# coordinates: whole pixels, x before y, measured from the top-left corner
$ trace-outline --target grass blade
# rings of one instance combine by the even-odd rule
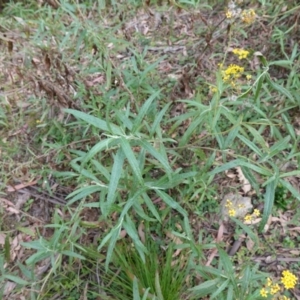
[[[127,139],[123,138],[121,138],[121,146],[124,153],[133,171],[133,173],[137,178],[140,184],[143,185],[144,181],[143,180],[141,171],[137,160],[135,156]]]

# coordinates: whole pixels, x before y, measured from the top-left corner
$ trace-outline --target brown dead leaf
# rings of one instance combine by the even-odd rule
[[[2,245],[2,247],[5,243],[5,241],[6,235],[2,233],[0,233],[0,245]]]
[[[145,244],[145,233],[144,231],[145,227],[143,222],[141,222],[138,227],[138,233],[143,244],[144,242]]]
[[[174,234],[169,231],[167,231],[166,234],[166,236],[170,238],[176,245],[179,245],[183,243],[180,238],[174,235]],[[177,249],[175,253],[171,256],[174,257],[175,257],[179,255],[182,250],[183,249]]]
[[[9,281],[8,280],[5,284],[4,291],[4,295],[7,296],[10,294],[11,294],[11,293],[16,286],[17,284],[13,282]]]
[[[7,188],[7,192],[14,192],[16,191],[24,188],[30,186],[37,184],[37,181],[33,181],[28,183],[23,183],[13,186],[8,186]]]
[[[127,235],[127,231],[123,229],[123,231],[122,229],[119,235],[119,239],[120,237],[121,239],[125,237]]]
[[[253,248],[255,244],[255,242],[251,239],[248,237],[246,241],[246,246],[249,251],[251,251]]]
[[[238,175],[238,177],[240,181],[243,185],[242,190],[243,190],[245,194],[249,192],[251,189],[251,185],[247,178],[244,175],[240,167],[238,167],[236,168]]]

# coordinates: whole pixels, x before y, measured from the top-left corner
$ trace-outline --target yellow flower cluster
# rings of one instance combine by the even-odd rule
[[[234,19],[239,17],[243,23],[248,24],[248,25],[253,23],[256,17],[256,14],[254,10],[255,9],[243,10],[237,7],[233,1],[230,1],[228,5],[228,6],[227,10],[225,14],[227,19]]]
[[[241,19],[244,23],[248,24],[248,25],[253,23],[256,17],[256,14],[254,10],[252,9],[248,9],[250,10],[243,10],[241,14]]]
[[[282,291],[283,291],[283,287],[282,287],[277,283],[273,283],[272,279],[268,278],[264,288],[260,289],[260,294],[263,298],[267,298],[269,294],[273,296],[277,294]],[[298,279],[297,278],[294,274],[287,270],[286,270],[282,272],[281,282],[285,289],[290,289],[295,287]],[[291,299],[285,296],[279,296],[277,295],[276,299],[283,300],[289,300]]]
[[[240,60],[242,59],[246,59],[248,57],[249,53],[249,51],[243,49],[237,48],[235,49],[233,49],[232,52],[236,55],[237,55]]]
[[[239,66],[235,64],[231,64],[228,68],[222,71],[222,77],[224,82],[229,83],[233,86],[235,86],[235,80],[242,76],[243,71],[244,73],[244,68]]]
[[[253,221],[255,219],[260,216],[260,211],[258,209],[254,209],[253,213],[252,214],[248,214],[244,217],[244,221],[249,222]]]
[[[228,199],[227,198],[225,206],[228,210],[228,214],[230,217],[234,217],[236,215],[236,211],[233,207],[233,203]]]
[[[294,274],[287,270],[284,270],[282,274],[281,281],[285,288],[288,289],[294,288],[296,284],[298,279],[297,278]]]

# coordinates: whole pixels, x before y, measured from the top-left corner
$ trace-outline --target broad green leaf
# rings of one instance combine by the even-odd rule
[[[109,184],[108,189],[107,199],[105,207],[105,211],[103,211],[104,216],[107,216],[110,211],[112,205],[116,196],[116,192],[118,187],[119,180],[122,174],[124,161],[125,157],[124,153],[122,149],[119,149],[114,157],[114,161],[112,169],[111,176]]]
[[[108,133],[110,133],[118,135],[122,135],[124,134],[120,128],[117,125],[113,124],[109,124],[109,127],[107,124],[109,123],[98,118],[83,112],[71,109],[65,109],[64,111],[73,115],[77,118],[78,118],[88,123],[89,124],[94,126],[99,129]],[[111,133],[109,128],[113,129]]]
[[[126,139],[122,137],[121,140],[121,146],[124,153],[132,169],[134,174],[138,180],[141,185],[143,185],[143,180],[141,171],[136,158],[127,139]]]

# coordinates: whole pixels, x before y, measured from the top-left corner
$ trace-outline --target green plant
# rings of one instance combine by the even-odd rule
[[[117,246],[113,261],[113,265],[120,268],[117,276],[111,279],[111,286],[108,290],[117,298],[130,299],[138,299],[139,296],[143,296],[147,299],[181,299],[184,292],[185,282],[187,275],[187,265],[188,257],[185,250],[180,251],[178,256],[174,256],[176,249],[175,245],[171,243],[165,247],[168,249],[163,250],[163,246],[156,242],[150,237],[146,237],[145,245],[149,252],[145,257],[145,261],[142,260],[137,250],[131,244],[125,243]]]

